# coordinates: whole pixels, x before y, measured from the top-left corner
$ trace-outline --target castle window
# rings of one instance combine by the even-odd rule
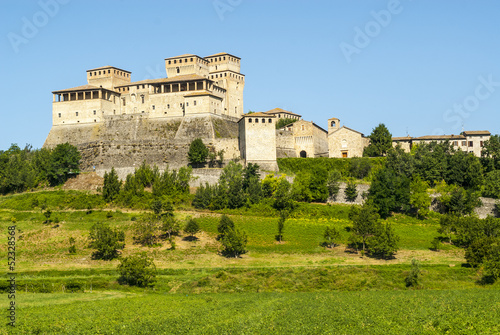
[[[331,121],[331,127],[335,127],[336,126],[336,122],[335,121]]]
[[[94,110],[93,113],[93,115],[96,115],[96,110]]]
[[[145,87],[145,85],[142,85],[143,90]]]
[[[194,100],[194,106],[196,106],[196,100]]]
[[[190,61],[193,62],[193,58],[190,58]]]
[[[180,73],[180,69],[178,66],[176,69],[177,74],[178,73]]]
[[[186,102],[186,107],[190,105],[188,104],[190,103]]]
[[[305,126],[303,124],[301,127],[301,130],[305,130]]]
[[[174,60],[174,64],[176,64],[176,60]]]
[[[179,59],[179,63],[182,63],[182,59]]]
[[[224,76],[227,77],[227,73],[225,73]]]
[[[76,116],[78,116],[78,112],[76,112]]]
[[[139,89],[140,86],[138,84],[136,88]]]
[[[263,123],[265,124],[265,119],[263,117],[262,122]]]
[[[141,95],[141,101],[144,105],[145,100],[144,95]]]
[[[152,105],[152,110],[155,110],[155,105]]]
[[[272,123],[272,119],[270,117],[268,120],[268,123]]]
[[[108,74],[110,74],[110,70],[108,70]]]
[[[122,100],[123,102],[123,106],[126,106],[126,100],[124,97]]]
[[[255,121],[255,123],[258,123],[258,118],[256,118]]]
[[[252,123],[252,118],[247,119],[249,120],[249,123]]]
[[[167,109],[171,108],[170,107],[169,103],[168,105],[167,103]]]
[[[61,118],[61,113],[58,113],[58,117]]]
[[[473,141],[469,141],[469,145],[467,146],[472,147],[473,147]]]
[[[170,61],[169,59],[168,64],[171,64],[171,60]]]
[[[92,76],[92,72],[90,72],[90,76]]]
[[[180,103],[180,107],[183,107],[183,105],[184,104]]]
[[[96,122],[96,119],[94,119],[94,122]]]
[[[94,76],[97,75],[97,72],[94,72]]]
[[[99,75],[101,75],[101,71],[99,71]]]
[[[226,57],[224,55],[223,60],[226,60]]]

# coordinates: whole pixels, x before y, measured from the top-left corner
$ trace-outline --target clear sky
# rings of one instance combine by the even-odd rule
[[[205,56],[220,52],[228,52],[241,58],[242,73],[246,75],[244,98],[245,111],[264,111],[277,107],[290,110],[326,128],[328,117],[339,117],[342,124],[369,135],[372,129],[384,122],[394,136],[442,134],[457,134],[463,130],[488,130],[495,134],[500,132],[500,0],[430,0],[311,1],[285,0],[137,0],[0,0],[0,150],[5,150],[13,143],[41,147],[51,127],[52,91],[86,84],[86,70],[105,65],[112,65],[132,72],[132,81],[165,77],[164,58],[190,53]]]

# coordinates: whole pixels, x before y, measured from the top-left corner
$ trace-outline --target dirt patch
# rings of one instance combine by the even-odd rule
[[[98,188],[102,188],[104,179],[96,174],[95,172],[90,172],[86,173],[81,173],[76,176],[71,178],[61,187],[65,190],[78,190],[97,191]]]

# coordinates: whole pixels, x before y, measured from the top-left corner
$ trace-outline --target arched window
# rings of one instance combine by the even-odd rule
[[[331,121],[331,127],[335,127],[336,126],[336,122],[335,121]]]
[[[307,156],[307,155],[306,151],[302,150],[300,153],[300,157],[302,158],[306,158]]]

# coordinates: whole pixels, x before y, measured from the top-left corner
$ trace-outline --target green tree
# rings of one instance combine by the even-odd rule
[[[282,118],[277,121],[275,126],[277,130],[285,126],[293,123],[297,121],[297,119],[286,118]]]
[[[98,222],[92,226],[89,234],[90,242],[90,247],[97,250],[92,253],[92,258],[94,259],[111,260],[118,257],[119,253],[118,249],[119,250],[123,250],[125,246],[124,239],[125,241],[125,235],[123,231],[112,229],[106,224]]]
[[[243,175],[243,166],[232,161],[224,168],[219,180],[218,185],[222,193],[225,193],[225,197],[227,201],[227,207],[232,209],[239,208],[243,206],[246,200],[243,186],[244,182]]]
[[[197,234],[200,230],[199,226],[196,220],[192,218],[188,218],[186,225],[184,229],[184,232],[189,234],[192,237]]]
[[[168,235],[168,236],[169,241],[172,237],[172,235],[178,235],[181,230],[182,229],[181,224],[173,215],[167,215],[162,218],[162,224],[161,229],[164,233]]]
[[[374,157],[378,157],[385,156],[389,150],[392,146],[392,135],[384,124],[380,124],[373,129],[369,137],[370,139],[370,144],[364,149],[363,156]]]
[[[383,168],[378,170],[374,177],[368,193],[368,199],[377,209],[382,218],[386,218],[393,212],[405,211],[409,207],[410,187],[410,181],[406,176],[402,175],[398,176],[393,170],[387,168]]]
[[[429,207],[431,204],[431,198],[427,191],[429,186],[427,182],[422,180],[419,175],[416,175],[412,182],[410,184],[410,195],[409,202],[413,209],[415,210],[417,218],[420,216],[425,217],[429,211]]]
[[[340,189],[340,185],[341,173],[337,170],[333,170],[329,172],[327,180],[327,186],[329,197],[331,197],[335,200],[338,194]]]
[[[362,245],[363,255],[365,251],[366,244],[369,238],[375,234],[376,230],[380,217],[375,208],[366,202],[361,208],[356,207],[352,206],[349,214],[349,218],[353,224],[352,230],[352,234],[360,238]]]
[[[489,172],[486,176],[484,185],[483,196],[498,199],[500,198],[500,170],[496,170]]]
[[[278,230],[278,234],[276,236],[277,241],[280,243],[282,242],[285,225],[284,225],[286,220],[288,216],[288,214],[285,210],[281,210],[280,213],[277,226]]]
[[[421,272],[420,267],[420,263],[417,259],[413,258],[411,262],[411,269],[407,276],[406,275],[405,281],[406,287],[414,287],[418,286]]]
[[[352,180],[349,180],[344,191],[346,200],[350,202],[354,202],[356,199],[358,195],[356,183]]]
[[[225,214],[221,216],[217,229],[219,234],[218,237],[219,240],[222,240],[227,233],[231,230],[234,230],[235,228],[234,222],[226,215]]]
[[[144,253],[139,253],[122,259],[117,269],[120,276],[118,279],[119,284],[127,284],[131,286],[146,287],[153,287],[156,281],[156,268],[152,258],[150,258]]]
[[[74,174],[79,173],[79,167],[81,156],[76,147],[68,143],[58,144],[54,149],[51,154],[50,166],[47,174],[49,181],[52,186],[58,185],[64,183],[68,178],[70,174]]]
[[[385,258],[391,258],[397,252],[399,248],[398,246],[399,238],[392,227],[389,223],[384,224],[376,223],[373,236],[368,239],[368,247],[370,254],[378,257]]]
[[[247,236],[244,232],[240,232],[239,230],[231,228],[224,235],[221,240],[221,243],[223,247],[222,254],[227,257],[234,257],[236,258],[243,254],[247,252],[246,246],[247,244]]]
[[[482,157],[486,157],[491,158],[495,160],[500,160],[500,135],[496,134],[498,135],[492,135],[488,140],[484,141],[483,146],[481,153]]]
[[[159,230],[161,224],[157,215],[153,214],[146,214],[141,217],[141,219],[135,222],[133,228],[134,232],[134,236],[133,238],[135,242],[144,246],[151,246],[158,242],[157,241],[159,236]]]
[[[291,190],[291,186],[284,176],[283,176],[278,179],[276,189],[273,194],[274,198],[273,202],[273,206],[276,210],[281,211],[285,211],[290,212],[294,207],[294,202],[292,198]]]
[[[327,227],[324,232],[323,236],[325,240],[325,245],[331,248],[335,247],[336,243],[340,238],[340,232],[334,227]]]
[[[489,256],[484,263],[484,271],[483,276],[486,281],[491,282],[498,280],[500,277],[500,242],[497,242],[495,246],[493,247],[491,252]]]
[[[114,168],[114,166],[109,173],[105,172],[104,177],[104,182],[102,192],[103,197],[106,202],[111,202],[116,199],[120,192],[121,187],[121,183],[118,178],[118,176]]]
[[[200,138],[197,138],[191,142],[190,147],[188,153],[188,161],[193,165],[197,166],[206,162],[207,157],[209,152],[208,149]]]

